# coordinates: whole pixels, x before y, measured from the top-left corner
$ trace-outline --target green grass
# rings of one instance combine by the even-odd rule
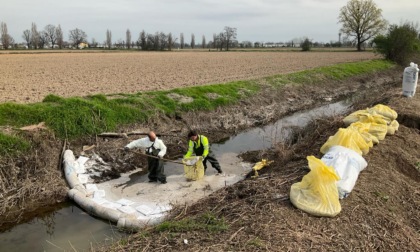
[[[27,104],[20,104],[8,103],[0,104],[0,125],[7,125],[18,127],[34,124],[44,121],[48,127],[52,129],[59,137],[71,139],[88,135],[92,135],[114,130],[120,125],[128,124],[138,122],[143,122],[149,117],[158,112],[164,113],[169,116],[175,115],[178,111],[199,110],[211,110],[217,107],[235,103],[241,98],[240,91],[245,89],[244,96],[249,96],[259,91],[258,86],[250,81],[244,82],[230,82],[230,83],[164,91],[158,91],[142,93],[131,95],[120,94],[117,98],[107,97],[103,95],[95,95],[84,98],[77,97],[71,98],[64,98],[53,95],[48,95],[41,103]],[[190,103],[182,103],[168,97],[168,93],[175,93],[180,95],[192,97],[194,100]],[[218,98],[214,99],[209,99],[207,95],[211,93],[216,94]]]
[[[268,82],[275,86],[278,86],[290,83],[299,84],[313,84],[320,83],[327,80],[342,80],[349,77],[359,75],[371,73],[388,69],[396,65],[390,61],[380,60],[372,60],[370,61],[359,62],[339,64],[331,66],[322,67],[289,74],[283,75],[278,75],[266,78]]]
[[[204,214],[195,219],[191,218],[187,218],[179,221],[166,221],[156,226],[156,231],[161,232],[185,232],[203,230],[214,233],[225,231],[229,228],[224,219],[220,219],[210,213],[204,213]]]
[[[240,100],[257,94],[260,89],[259,80],[246,80],[220,84],[181,88],[171,90],[147,92],[142,92],[135,94],[94,95],[83,98],[79,97],[64,98],[49,94],[41,103],[26,104],[4,103],[0,105],[0,126],[20,127],[43,122],[60,138],[74,139],[97,134],[108,131],[112,131],[123,125],[146,122],[147,118],[159,113],[171,116],[187,111],[210,111],[219,107],[237,103]],[[391,62],[380,60],[341,64],[288,74],[272,76],[264,79],[274,87],[288,83],[297,84],[316,84],[326,80],[340,80],[351,76],[384,70],[393,66]],[[169,97],[174,94],[180,97],[187,97],[193,101],[187,103]],[[10,150],[10,147],[5,149]]]
[[[3,156],[7,154],[8,155],[13,155],[27,150],[30,148],[30,144],[22,139],[18,137],[11,136],[0,133],[0,155]]]

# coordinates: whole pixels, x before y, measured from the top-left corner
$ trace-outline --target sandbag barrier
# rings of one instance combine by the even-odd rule
[[[303,177],[301,182],[296,183],[291,186],[290,195],[290,200],[294,206],[312,215],[318,216],[335,217],[341,210],[341,206],[339,200],[348,196],[352,190],[356,182],[360,172],[367,167],[367,161],[361,156],[368,154],[370,148],[384,139],[386,135],[393,135],[399,129],[399,123],[395,120],[398,116],[396,112],[387,106],[379,104],[374,107],[356,111],[342,119],[348,128],[340,128],[335,135],[330,137],[320,150],[324,155],[321,159],[311,156],[307,156],[310,172]]]
[[[70,188],[67,194],[71,200],[72,200],[76,203],[89,214],[100,218],[105,219],[117,224],[117,227],[125,229],[137,230],[149,225],[156,225],[164,220],[164,215],[156,217],[150,218],[141,215],[137,212],[127,211],[130,206],[123,206],[117,209],[111,207],[107,207],[99,203],[98,198],[94,198],[96,191],[93,193],[88,190],[86,183],[82,183],[77,171],[78,167],[78,163],[75,159],[74,153],[70,150],[66,150],[63,157],[64,169],[65,178]],[[154,209],[148,209],[144,206],[139,206],[138,208],[144,207],[143,212],[149,211],[150,213]]]

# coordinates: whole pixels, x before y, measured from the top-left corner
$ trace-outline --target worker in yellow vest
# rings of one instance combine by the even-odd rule
[[[219,174],[223,174],[219,163],[215,157],[214,157],[210,151],[210,148],[207,137],[203,135],[199,135],[196,130],[191,130],[188,134],[189,141],[188,146],[188,151],[185,155],[184,158],[190,157],[193,153],[197,156],[202,156],[203,158],[203,164],[205,171],[207,168],[207,161],[211,162],[212,167],[217,170]]]

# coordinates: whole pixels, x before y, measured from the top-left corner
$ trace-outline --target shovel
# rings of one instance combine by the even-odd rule
[[[128,150],[130,152],[141,155],[157,159],[159,159],[169,162],[180,164],[184,164],[184,163],[172,160],[161,158],[160,158],[156,156],[150,155],[140,152],[133,150],[129,149],[131,150]],[[125,149],[121,149],[124,151],[126,151]]]

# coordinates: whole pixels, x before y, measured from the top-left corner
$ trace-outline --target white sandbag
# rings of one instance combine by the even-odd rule
[[[347,197],[354,187],[358,178],[360,172],[367,167],[367,162],[361,155],[354,151],[345,147],[336,145],[330,148],[328,151],[321,159],[327,166],[332,166],[340,177],[336,184],[338,189],[340,199]]]

